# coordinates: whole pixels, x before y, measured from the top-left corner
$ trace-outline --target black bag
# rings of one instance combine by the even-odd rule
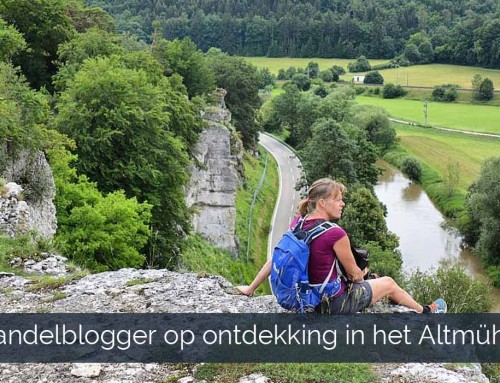
[[[362,270],[364,270],[369,264],[369,260],[370,254],[369,250],[365,249],[356,248],[353,246],[351,246],[351,250],[354,256],[357,266]]]
[[[362,270],[368,267],[369,263],[370,254],[369,250],[365,249],[357,248],[351,245],[351,250],[355,259],[357,266]],[[378,275],[369,272],[365,275],[364,279],[369,279],[378,278]],[[341,273],[346,276],[345,270],[342,264],[339,262]]]

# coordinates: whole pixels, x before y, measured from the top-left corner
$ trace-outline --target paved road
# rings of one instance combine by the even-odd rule
[[[267,150],[271,153],[278,163],[280,180],[280,189],[271,224],[270,235],[268,245],[268,258],[272,256],[272,251],[280,239],[283,233],[287,230],[290,223],[294,216],[295,210],[301,197],[299,191],[295,191],[295,186],[302,174],[302,170],[299,159],[295,155],[290,148],[268,135],[261,133],[259,136],[259,143]]]

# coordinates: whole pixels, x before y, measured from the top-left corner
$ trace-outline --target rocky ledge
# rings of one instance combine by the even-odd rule
[[[95,274],[76,279],[70,275],[48,278],[42,283],[16,275],[6,273],[0,274],[0,310],[5,313],[41,313],[46,312],[69,313],[165,312],[170,313],[265,313],[282,311],[271,296],[251,297],[240,296],[230,282],[219,276],[190,273],[177,273],[165,270],[145,270],[123,269],[118,271]],[[145,364],[108,364],[104,363],[86,364],[63,363],[59,364],[0,364],[0,381],[5,382],[175,382],[183,383],[198,382],[194,377],[195,365]],[[416,364],[386,364],[373,366],[384,382],[488,382],[478,365],[461,366],[437,364],[430,365]],[[272,382],[260,373],[240,378],[239,382]],[[42,264],[60,264],[60,257],[53,261],[48,258]],[[51,268],[36,266],[36,271],[42,273]],[[29,263],[30,268],[37,264]]]

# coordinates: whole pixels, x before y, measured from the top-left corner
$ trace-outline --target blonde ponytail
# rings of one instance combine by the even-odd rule
[[[334,193],[334,198],[337,198],[339,194],[342,195],[345,193],[346,189],[344,185],[329,178],[323,178],[317,180],[313,183],[309,189],[308,193],[308,197],[300,201],[296,211],[296,214],[303,216],[311,213],[316,207],[317,202],[321,199],[327,198]]]

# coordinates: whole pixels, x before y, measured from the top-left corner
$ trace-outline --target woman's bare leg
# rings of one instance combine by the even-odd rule
[[[418,303],[390,277],[383,277],[375,279],[371,279],[367,281],[370,285],[372,289],[372,304],[373,304],[385,297],[389,298],[393,301],[398,304],[403,305],[420,313],[424,312],[423,311],[423,307]]]

